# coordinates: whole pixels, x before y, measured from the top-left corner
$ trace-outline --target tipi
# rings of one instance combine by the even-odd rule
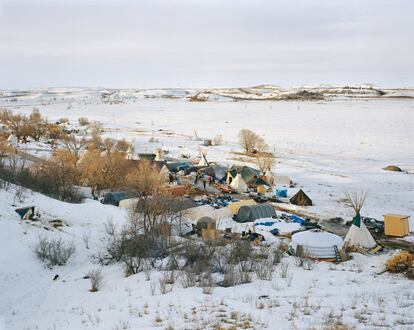
[[[248,190],[248,186],[247,185],[243,179],[240,173],[238,173],[234,179],[232,181],[230,185],[231,187],[232,188],[238,192],[244,192]]]
[[[154,160],[157,161],[162,161],[163,159],[163,153],[162,149],[157,149],[155,152],[156,157],[155,158]]]
[[[366,227],[363,221],[361,221],[360,211],[364,204],[366,199],[367,195],[366,193],[354,191],[352,194],[348,192],[344,193],[348,202],[350,202],[356,213],[353,219],[352,224],[344,240],[344,244],[347,246],[351,246],[369,249],[373,248],[377,245],[374,239],[371,234]]]

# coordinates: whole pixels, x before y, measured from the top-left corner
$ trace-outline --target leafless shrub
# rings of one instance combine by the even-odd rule
[[[234,286],[240,283],[240,280],[239,275],[236,271],[234,266],[232,265],[227,265],[227,267],[225,269],[223,281],[219,284],[224,287],[229,287]]]
[[[85,245],[86,249],[89,249],[90,233],[84,232],[83,231],[82,238],[82,239]]]
[[[237,264],[243,261],[246,261],[251,257],[252,253],[252,248],[249,241],[244,241],[240,240],[236,240],[230,244],[229,247],[230,248],[229,253],[228,263],[233,264]]]
[[[159,286],[161,294],[165,294],[172,291],[173,285],[175,281],[175,278],[173,274],[173,278],[172,280],[171,275],[164,273],[164,275],[163,277],[159,279]]]
[[[278,243],[271,251],[273,264],[275,265],[280,263],[284,255],[287,251],[288,250],[288,246],[287,245],[283,243]]]
[[[306,258],[303,261],[302,268],[306,270],[312,270],[314,265],[314,261],[312,259]]]
[[[60,117],[62,118],[59,118],[58,122],[61,123],[69,123],[69,118],[65,117]]]
[[[189,271],[183,271],[181,274],[180,282],[184,289],[185,288],[193,287],[196,285],[197,279],[197,274],[193,272]]]
[[[250,271],[244,267],[240,266],[239,269],[239,279],[241,284],[243,284],[250,283],[252,280],[252,275]]]
[[[90,291],[92,292],[96,292],[100,290],[102,286],[103,278],[102,271],[100,270],[93,270],[88,273],[88,274],[91,283],[91,287]]]
[[[213,290],[213,281],[211,272],[207,272],[201,277],[201,281],[202,291],[204,294],[212,294]]]
[[[257,276],[260,280],[272,280],[274,268],[274,266],[271,262],[267,261],[260,261],[255,263],[255,272]]]
[[[47,262],[49,266],[64,265],[68,260],[76,251],[74,244],[65,242],[60,238],[54,238],[40,237],[37,243],[34,245],[33,250],[38,259],[44,262]]]
[[[86,117],[79,117],[78,120],[79,125],[81,126],[85,126],[89,125],[89,119]]]
[[[279,268],[279,273],[282,279],[283,278],[287,278],[289,273],[289,264],[287,263],[280,263]]]

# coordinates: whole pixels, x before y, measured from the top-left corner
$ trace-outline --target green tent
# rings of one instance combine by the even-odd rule
[[[239,208],[236,218],[236,221],[241,223],[254,221],[254,220],[262,218],[268,218],[275,217],[276,213],[273,207],[269,204],[259,204],[255,205],[246,205]]]

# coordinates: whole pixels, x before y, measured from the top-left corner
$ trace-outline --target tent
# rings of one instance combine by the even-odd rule
[[[226,183],[229,184],[236,178],[237,174],[240,174],[246,184],[255,183],[256,181],[260,176],[260,171],[255,169],[248,166],[244,166],[242,167],[233,167],[228,171],[227,176]]]
[[[120,201],[121,201],[128,198],[127,193],[125,192],[109,192],[105,194],[103,199],[102,202],[104,204],[108,204],[116,206],[119,206]]]
[[[8,138],[7,140],[10,146],[15,147],[19,146],[18,145],[18,140],[15,134],[12,132]]]
[[[162,180],[166,183],[168,183],[170,180],[170,171],[166,165],[164,165],[161,169],[159,173],[160,178],[162,178]]]
[[[244,199],[246,200],[241,200],[237,202],[233,202],[228,205],[227,208],[229,208],[231,212],[233,215],[237,214],[240,208],[241,207],[247,205],[256,205],[257,203],[252,199]]]
[[[247,205],[240,207],[236,217],[236,221],[241,223],[254,221],[254,220],[262,218],[268,218],[275,217],[276,213],[273,207],[269,204],[260,204],[256,205]]]
[[[302,189],[300,189],[290,200],[291,203],[295,205],[304,206],[311,206],[312,204],[312,200],[304,193]]]
[[[199,206],[187,209],[185,213],[185,218],[186,218],[193,221],[197,221],[201,218],[203,217],[207,217],[214,218],[214,214],[215,210],[212,206],[208,205],[201,205],[203,206]]]
[[[163,161],[163,153],[162,149],[158,149],[155,151],[155,155],[156,155],[154,160],[157,161]]]
[[[33,218],[35,214],[35,207],[33,206],[29,206],[31,207],[24,207],[15,209],[15,212],[19,214],[20,218],[23,220],[29,220]]]
[[[285,186],[289,187],[291,183],[291,180],[289,176],[285,176],[275,175],[274,178],[274,185],[279,186]]]
[[[216,220],[210,217],[206,217],[203,217],[198,220],[196,225],[197,229],[197,234],[200,235],[202,235],[201,234],[202,229],[216,229]]]
[[[345,245],[350,246],[369,249],[373,248],[377,245],[371,234],[366,227],[359,214],[356,214],[354,218],[351,226],[344,240]]]
[[[248,189],[248,187],[246,183],[243,179],[240,174],[237,174],[235,178],[232,181],[230,185],[233,189],[240,193],[241,192],[246,192]]]
[[[334,234],[317,229],[312,230],[299,232],[292,235],[292,240],[290,246],[294,253],[295,254],[302,257],[307,257],[319,259],[327,259],[336,257],[335,247],[339,250],[341,250],[343,246],[343,242],[342,238]]]
[[[213,213],[213,218],[217,221],[219,221],[223,219],[231,219],[233,215],[232,211],[227,207],[221,207],[223,208],[215,209]]]
[[[208,166],[209,164],[207,160],[205,155],[202,155],[200,161],[198,162],[198,166]]]

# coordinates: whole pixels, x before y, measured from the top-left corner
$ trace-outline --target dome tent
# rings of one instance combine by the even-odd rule
[[[269,204],[264,203],[266,204],[250,205],[245,205],[241,207],[238,211],[236,218],[236,221],[242,223],[254,221],[254,220],[262,218],[271,218],[276,216],[276,213],[273,207]]]
[[[334,234],[317,229],[312,230],[299,232],[292,235],[292,241],[290,245],[291,248],[296,255],[318,259],[327,259],[336,257],[335,250],[335,245],[339,251],[343,246],[343,242],[342,238]]]

